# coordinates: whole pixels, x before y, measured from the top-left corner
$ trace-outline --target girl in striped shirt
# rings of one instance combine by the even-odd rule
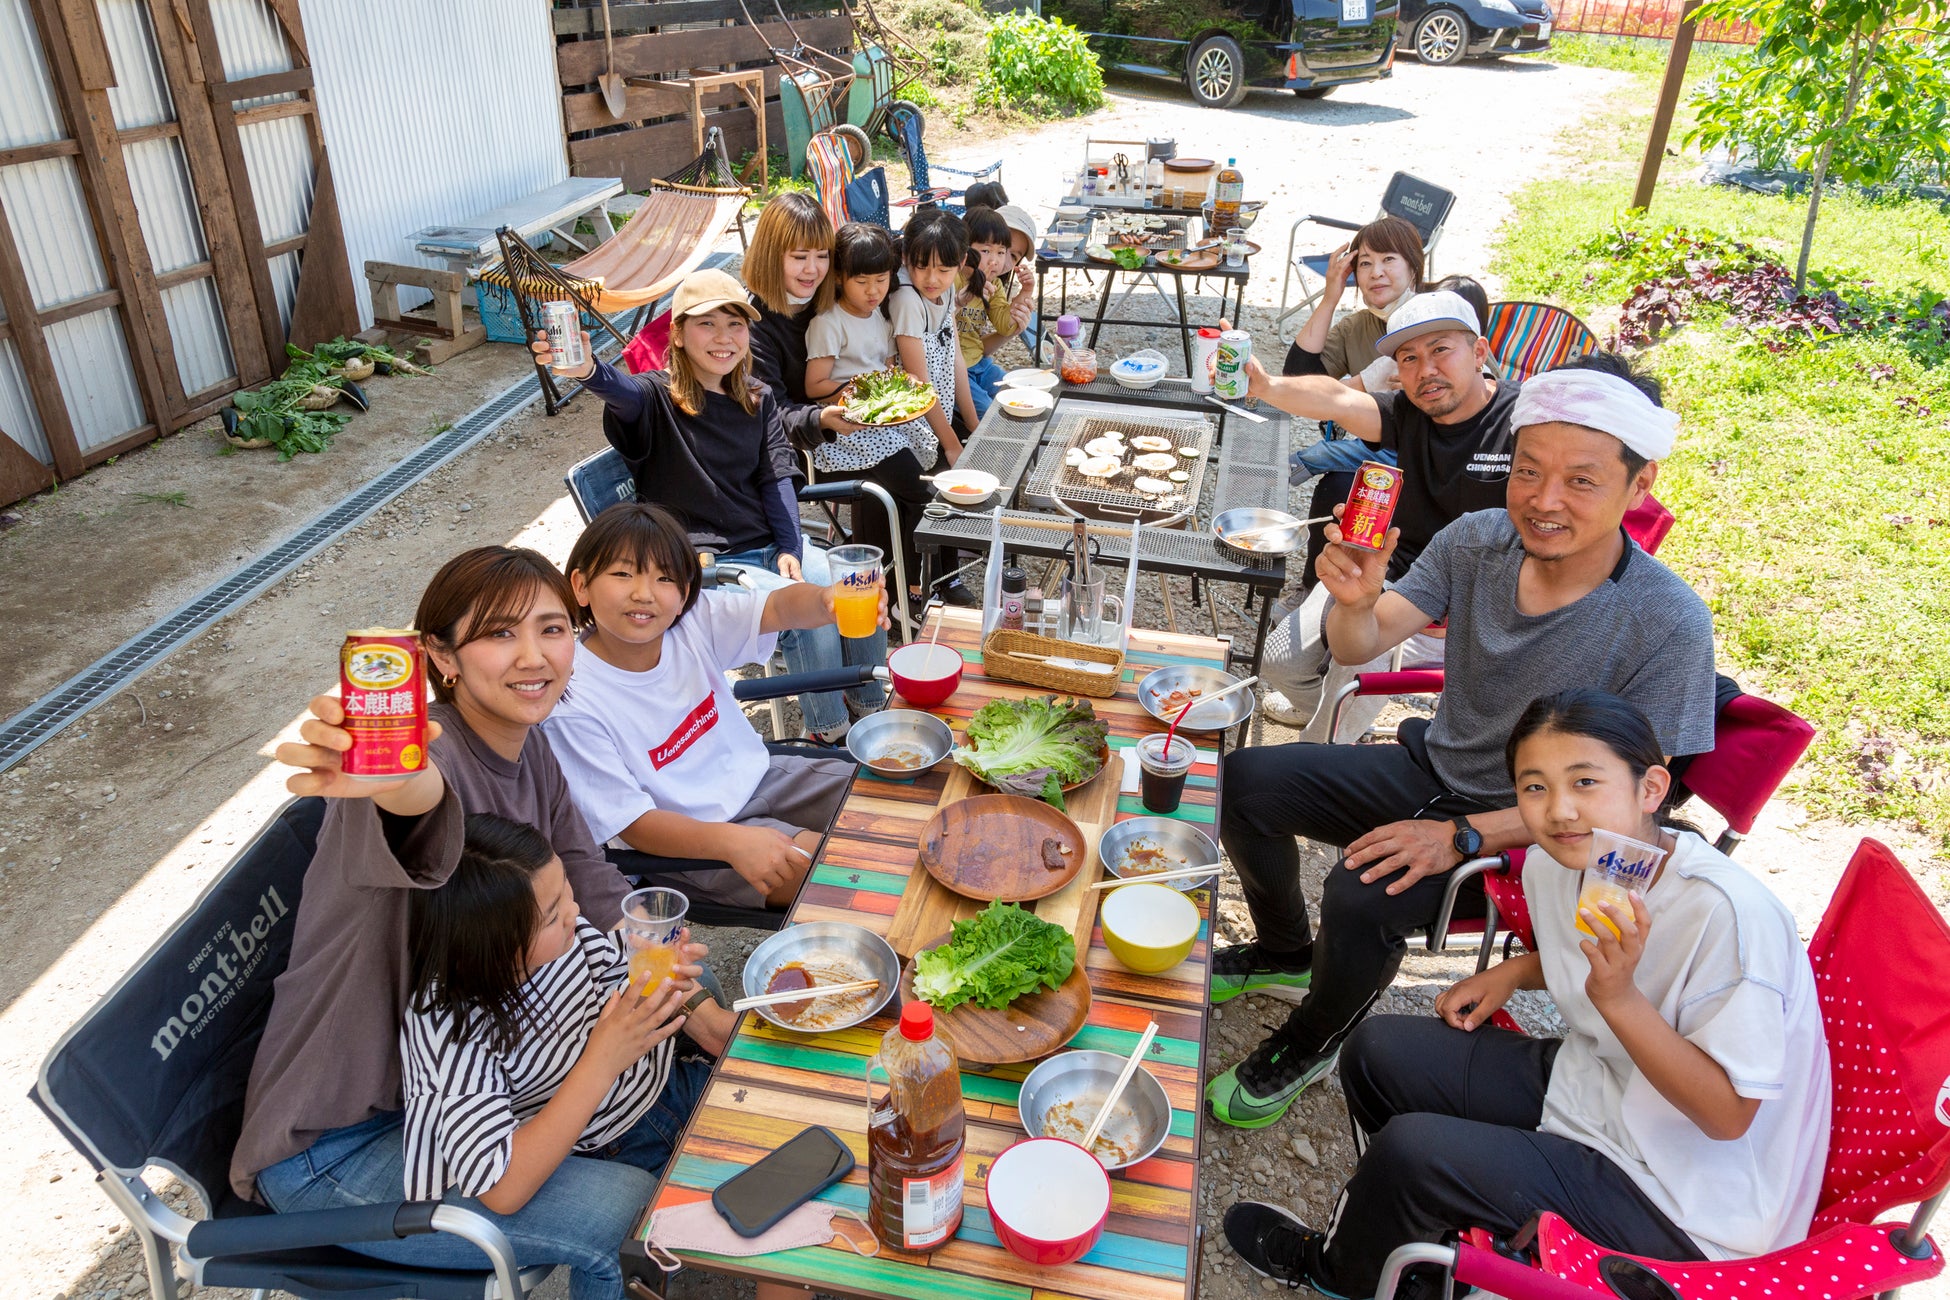
[[[560,860],[536,829],[491,814],[469,815],[460,862],[446,885],[414,893],[409,911],[410,999],[401,1032],[405,1102],[405,1195],[409,1200],[472,1197],[502,1223],[521,1265],[568,1264],[574,1300],[620,1300],[623,1293],[614,1226],[608,1215],[588,1213],[593,1205],[636,1209],[646,1204],[709,1075],[705,1061],[675,1054],[672,1038],[686,1023],[680,1011],[706,949],[688,943],[672,980],[648,998],[628,992],[628,959],[618,932],[602,933],[581,917]]]

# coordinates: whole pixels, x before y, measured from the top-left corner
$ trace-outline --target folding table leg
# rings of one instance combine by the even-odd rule
[[[1099,335],[1109,308],[1110,299],[1115,286],[1116,278],[1116,271],[1107,269],[1105,273],[1104,287],[1100,295],[1096,312],[1092,322],[1092,329],[1086,346],[1092,349],[1096,347]]]
[[[1160,571],[1157,575],[1168,631],[1176,634],[1179,630],[1175,615],[1169,581],[1169,576]]]
[[[1191,376],[1193,362],[1192,329],[1184,293],[1184,279],[1182,275],[1173,275],[1177,303],[1179,328],[1187,375]]]

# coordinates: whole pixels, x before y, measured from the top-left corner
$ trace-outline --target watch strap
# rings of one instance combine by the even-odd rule
[[[688,996],[683,1003],[680,1010],[683,1015],[688,1016],[692,1014],[707,1001],[712,1000],[712,995],[709,989],[699,987]]]

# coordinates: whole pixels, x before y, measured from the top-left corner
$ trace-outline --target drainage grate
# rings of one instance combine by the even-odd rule
[[[124,688],[141,673],[236,608],[257,595],[408,488],[464,452],[541,396],[533,375],[525,375],[504,392],[483,404],[442,434],[300,528],[297,533],[108,654],[0,726],[0,772],[7,771],[78,718]]]

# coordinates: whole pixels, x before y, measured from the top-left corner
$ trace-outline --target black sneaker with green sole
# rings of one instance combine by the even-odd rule
[[[1211,961],[1211,1004],[1219,1005],[1245,993],[1260,993],[1297,1004],[1304,1000],[1310,981],[1310,971],[1306,969],[1291,970],[1272,963],[1262,955],[1256,942],[1214,948]]]

